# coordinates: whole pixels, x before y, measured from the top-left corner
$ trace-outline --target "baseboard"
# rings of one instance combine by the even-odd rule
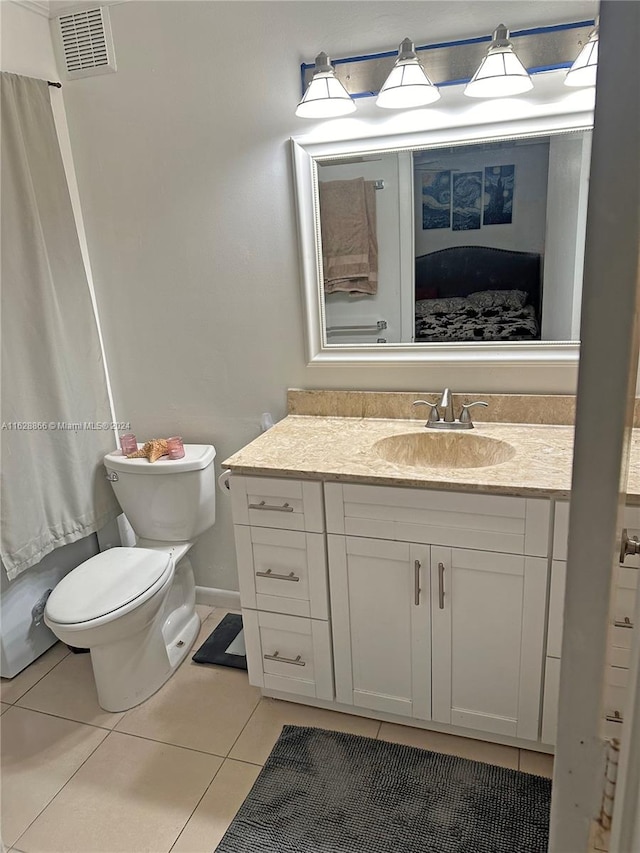
[[[200,586],[196,586],[196,603],[209,606],[223,608],[231,610],[240,610],[240,595],[237,591],[213,588]]]

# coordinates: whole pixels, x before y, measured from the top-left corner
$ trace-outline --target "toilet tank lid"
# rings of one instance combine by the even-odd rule
[[[70,624],[93,620],[114,611],[142,596],[164,577],[172,564],[172,558],[169,553],[143,548],[115,547],[92,557],[73,570],[56,585],[47,602],[46,613],[49,618],[60,624]]]
[[[185,455],[182,459],[171,460],[164,456],[152,464],[146,457],[130,459],[123,455],[121,450],[114,451],[104,456],[104,465],[111,470],[130,473],[163,474],[202,470],[212,464],[216,454],[215,448],[211,445],[191,444],[184,444]],[[138,444],[138,448],[142,448],[143,444]]]

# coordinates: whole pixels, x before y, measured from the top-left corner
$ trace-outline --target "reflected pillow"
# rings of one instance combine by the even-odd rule
[[[482,309],[498,307],[505,307],[514,310],[518,310],[524,306],[527,298],[527,292],[519,290],[486,290],[469,294],[468,300],[475,308]]]
[[[471,306],[469,300],[465,297],[452,297],[448,298],[443,298],[423,300],[416,304],[416,313],[420,313],[423,316],[431,314],[458,314],[466,312],[471,308],[476,308],[476,306]]]

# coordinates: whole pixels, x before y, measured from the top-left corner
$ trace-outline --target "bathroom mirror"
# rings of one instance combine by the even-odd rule
[[[309,361],[576,361],[579,351],[579,328],[591,136],[590,115],[574,115],[545,123],[538,119],[518,123],[336,142],[292,140],[296,183]]]

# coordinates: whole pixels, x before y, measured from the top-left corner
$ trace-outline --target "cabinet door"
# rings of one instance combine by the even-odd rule
[[[378,711],[422,719],[430,719],[431,700],[430,693],[430,587],[428,546],[335,535],[329,535],[328,542],[336,698],[338,702]]]
[[[546,559],[439,547],[431,548],[432,581],[433,721],[479,730],[535,740],[538,736],[548,567]]]

